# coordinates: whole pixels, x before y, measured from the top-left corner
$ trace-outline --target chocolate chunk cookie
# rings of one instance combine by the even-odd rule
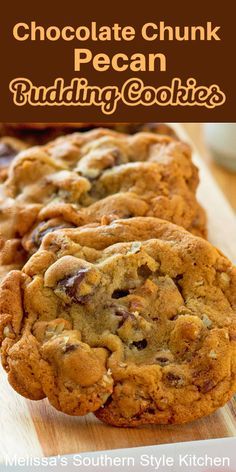
[[[83,133],[77,133],[60,138],[45,146],[31,148],[17,155],[10,169],[8,177],[1,188],[0,217],[0,229],[2,241],[19,240],[27,254],[32,254],[38,247],[46,233],[60,227],[77,226],[100,221],[105,218],[108,222],[118,218],[130,218],[136,216],[154,216],[179,224],[195,234],[206,236],[205,213],[198,203],[195,194],[198,183],[198,172],[191,160],[191,154],[189,146],[170,137],[145,132],[129,135],[106,129],[97,129]]]
[[[115,130],[124,133],[132,134],[143,131],[152,132],[159,134],[167,135],[178,139],[173,129],[169,126],[163,123],[8,123],[6,124],[1,124],[0,129],[0,135],[8,135],[19,138],[32,145],[44,144],[51,140],[55,139],[56,137],[72,133],[76,130],[81,131],[87,131],[91,129],[101,127],[101,126]]]
[[[114,221],[108,225],[93,224],[81,228],[58,230],[45,236],[39,251],[32,256],[22,271],[12,271],[2,283],[0,293],[0,326],[2,345],[2,361],[11,384],[20,394],[35,400],[47,397],[55,408],[71,415],[83,415],[92,411],[103,421],[118,426],[135,426],[147,423],[171,424],[187,422],[211,413],[226,402],[236,390],[236,270],[226,258],[206,241],[168,222],[154,218],[141,218]]]

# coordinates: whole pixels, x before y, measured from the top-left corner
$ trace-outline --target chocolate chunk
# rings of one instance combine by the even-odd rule
[[[117,299],[125,297],[130,294],[129,290],[125,290],[124,288],[124,290],[120,289],[120,291],[118,288],[116,291],[115,289],[112,295],[112,298]]]
[[[32,234],[32,241],[35,246],[38,247],[40,246],[44,237],[45,236],[50,233],[60,229],[71,228],[75,227],[76,226],[72,224],[62,223],[61,225],[49,226],[44,229],[41,230],[40,228],[43,228],[46,222],[45,221],[41,223],[35,229]]]
[[[138,350],[142,350],[146,348],[147,346],[147,340],[145,339],[143,339],[139,341],[134,341],[132,344],[132,346],[136,347]]]
[[[150,269],[147,264],[145,264],[139,267],[137,273],[138,271],[138,275],[142,277],[147,278],[152,274],[152,271]]]
[[[5,167],[9,165],[14,157],[17,155],[18,151],[8,144],[4,143],[0,143],[0,167]]]
[[[171,386],[180,386],[184,384],[184,382],[183,378],[179,375],[175,374],[171,372],[168,372],[166,375],[166,379]]]
[[[76,274],[60,281],[58,285],[72,300],[77,302],[81,304],[85,304],[88,300],[89,296],[87,295],[82,296],[78,295],[79,286],[84,278],[87,271],[86,269],[82,269]]]

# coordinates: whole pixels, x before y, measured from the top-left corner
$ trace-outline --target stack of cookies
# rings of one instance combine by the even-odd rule
[[[198,172],[192,161],[190,148],[165,127],[127,126],[121,132],[115,129],[96,128],[62,136],[47,144],[27,148],[16,154],[2,178],[0,223],[1,241],[0,337],[3,366],[14,389],[25,397],[36,400],[46,397],[55,408],[71,415],[84,415],[93,411],[102,421],[119,426],[134,426],[147,423],[167,424],[187,422],[210,413],[227,402],[236,389],[236,270],[224,256],[207,242],[205,213],[197,201]],[[12,131],[11,139],[16,139]]]

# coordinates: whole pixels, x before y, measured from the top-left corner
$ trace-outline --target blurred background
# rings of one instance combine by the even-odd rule
[[[183,123],[183,126],[193,141],[202,158],[203,158],[210,169],[213,176],[236,213],[236,123]]]

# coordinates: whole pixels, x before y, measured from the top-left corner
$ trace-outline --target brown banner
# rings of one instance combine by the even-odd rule
[[[187,1],[183,0],[164,2],[152,0],[142,2],[122,0],[116,3],[106,0],[81,2],[73,0],[32,2],[22,0],[17,3],[6,3],[0,19],[1,74],[0,79],[0,119],[4,122],[36,122],[151,121],[195,121],[236,121],[235,100],[235,16],[232,1],[218,2],[209,0]]]

